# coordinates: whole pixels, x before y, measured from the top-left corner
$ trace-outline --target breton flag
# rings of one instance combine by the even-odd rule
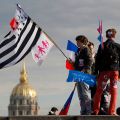
[[[74,70],[74,67],[72,62],[76,61],[75,60],[75,53],[77,52],[78,48],[76,45],[69,40],[68,39],[67,47],[67,51],[69,60],[66,60],[66,68],[69,70]],[[71,61],[71,62],[70,63],[70,61]]]
[[[51,41],[47,34],[42,31],[39,39],[35,46],[33,48],[31,52],[32,52],[32,56],[35,62],[39,64],[40,65],[44,60],[52,47],[54,45]]]
[[[11,29],[12,30],[8,33],[0,44],[0,69],[4,67],[12,66],[13,65],[17,63],[23,59],[31,50],[35,44],[36,44],[40,37],[41,29],[35,22],[31,20],[31,19],[24,11],[20,6],[20,5],[17,4],[17,7],[16,12],[14,17],[11,21],[10,23]]]
[[[76,83],[74,87],[74,88],[67,100],[64,105],[62,109],[59,114],[60,115],[67,115],[69,110],[70,105],[73,97],[76,86]]]

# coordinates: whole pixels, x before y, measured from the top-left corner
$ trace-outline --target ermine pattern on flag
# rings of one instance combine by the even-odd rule
[[[24,11],[20,6],[21,5],[17,5],[16,13],[14,19],[11,24],[10,23],[12,29],[10,33],[9,34],[5,36],[4,40],[0,43],[0,68],[7,67],[15,64],[22,60],[31,50],[33,47],[37,42],[40,37],[41,29],[35,22],[31,20],[31,19]],[[16,22],[16,24],[13,23]],[[15,26],[12,26],[13,25]]]

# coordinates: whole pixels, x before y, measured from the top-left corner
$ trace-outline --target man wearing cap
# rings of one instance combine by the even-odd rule
[[[91,114],[96,115],[98,115],[100,108],[101,96],[107,84],[107,81],[110,80],[110,90],[111,98],[109,107],[108,111],[108,115],[116,115],[116,111],[117,93],[117,83],[119,75],[120,63],[120,46],[117,42],[116,44],[114,40],[116,34],[116,30],[112,28],[106,31],[106,36],[107,40],[103,43],[103,47],[99,46],[96,56],[95,65],[95,71],[97,75],[98,73],[97,84],[97,89],[94,98],[93,113]]]
[[[47,114],[50,115],[57,115],[57,113],[58,109],[56,107],[52,107],[49,113]]]

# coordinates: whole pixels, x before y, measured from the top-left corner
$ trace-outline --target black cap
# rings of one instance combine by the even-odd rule
[[[54,111],[58,111],[59,110],[55,107],[53,107],[52,106],[51,111],[56,112]]]

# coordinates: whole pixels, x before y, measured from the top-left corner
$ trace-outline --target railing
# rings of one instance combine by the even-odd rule
[[[18,117],[0,117],[0,120],[120,120],[120,116],[20,116]]]

